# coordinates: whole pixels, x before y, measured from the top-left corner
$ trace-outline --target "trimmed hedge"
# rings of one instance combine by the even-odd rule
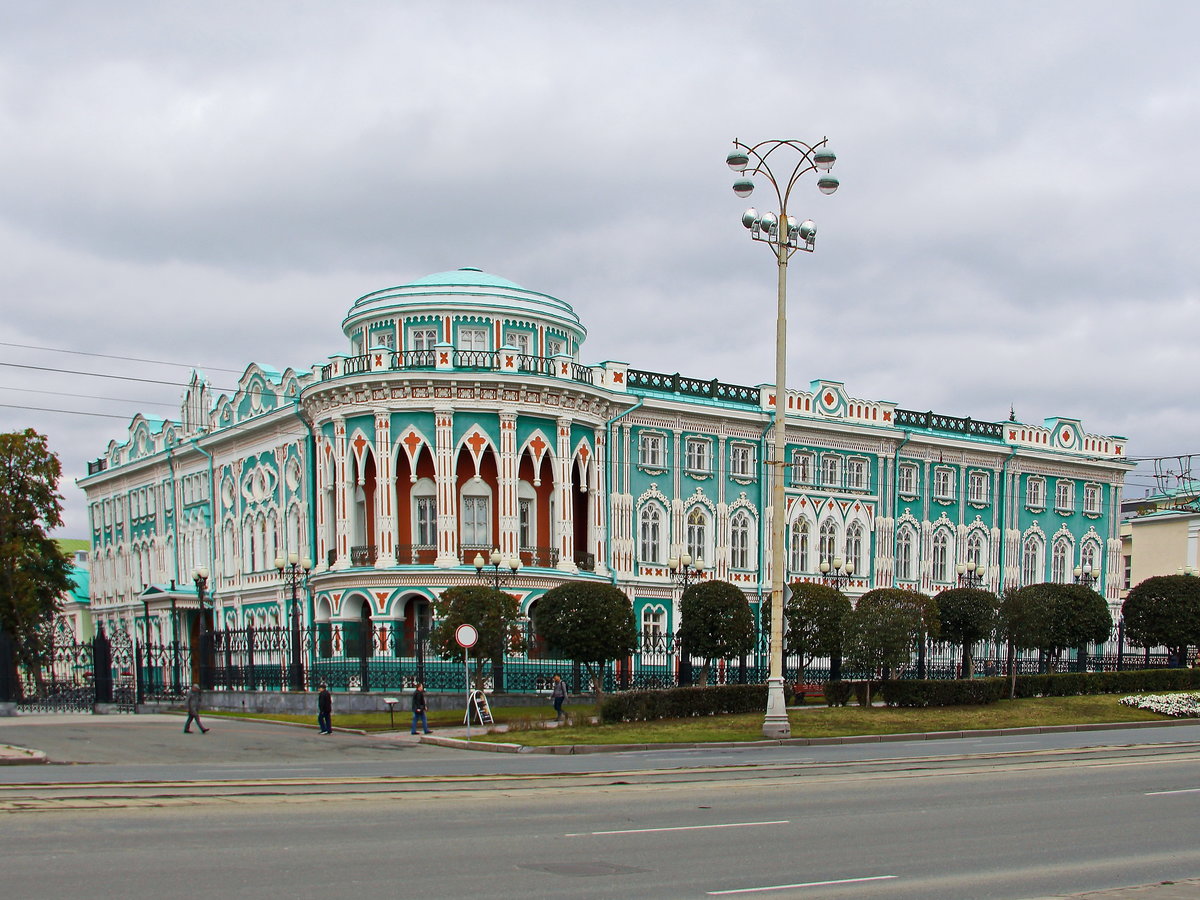
[[[611,695],[602,702],[599,709],[600,721],[608,724],[627,721],[645,721],[670,718],[681,718],[762,711],[767,705],[767,687],[763,684],[723,685],[703,687],[687,687],[656,691],[631,691]]]
[[[883,683],[880,695],[887,705],[893,707],[924,707],[960,705],[978,705],[994,703],[1007,696],[1008,682],[1002,678],[976,678],[961,680],[924,680],[908,679],[890,680]]]
[[[839,680],[830,682],[825,685],[825,695],[828,706],[845,706],[847,703],[854,689],[853,682]]]
[[[1132,693],[1186,690],[1200,687],[1200,669],[1178,668],[1158,668],[1127,671],[1025,675],[1016,677],[1015,696],[1019,698],[1046,696],[1069,696],[1116,693]],[[1003,679],[1007,685],[1009,679]]]

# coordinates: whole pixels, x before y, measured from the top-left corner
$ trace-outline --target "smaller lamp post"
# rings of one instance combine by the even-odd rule
[[[1091,563],[1081,566],[1076,565],[1073,571],[1074,580],[1076,584],[1081,584],[1087,587],[1092,587],[1096,580]]]
[[[305,686],[300,643],[301,639],[300,617],[298,605],[298,589],[302,584],[306,585],[308,576],[313,564],[310,558],[300,559],[294,551],[285,558],[281,555],[275,559],[275,566],[290,588],[291,607],[290,612],[290,640],[291,650],[290,654],[289,675],[290,686],[293,691],[303,691]]]
[[[845,561],[840,557],[834,557],[832,563],[828,560],[824,560],[819,564],[819,569],[826,583],[840,590],[847,584],[856,569],[852,561]]]
[[[685,590],[695,581],[702,579],[705,568],[705,564],[702,558],[698,556],[694,558],[686,552],[677,557],[671,557],[667,564],[674,580]]]
[[[976,561],[972,559],[964,563],[958,564],[956,568],[960,587],[977,588],[982,587],[983,575]]]

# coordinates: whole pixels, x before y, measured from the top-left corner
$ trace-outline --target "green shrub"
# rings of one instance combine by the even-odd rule
[[[599,717],[602,723],[614,723],[626,721],[645,721],[670,718],[682,718],[761,711],[766,708],[767,689],[765,684],[723,685],[703,687],[687,687],[656,691],[631,691],[614,694],[603,701],[599,708]]]
[[[882,682],[875,680],[864,680],[852,682],[854,697],[859,706],[868,706],[872,700],[876,698],[879,692]]]
[[[839,681],[830,681],[825,686],[825,695],[828,706],[846,706],[853,689],[853,682]]]
[[[936,707],[956,705],[974,705],[994,703],[1007,695],[1008,682],[1002,678],[975,678],[951,680],[928,680],[906,679],[884,681],[881,691],[882,698],[889,707]]]
[[[1184,690],[1200,687],[1200,670],[1184,668],[1160,668],[1111,672],[1044,674],[1017,676],[1014,695],[1019,698],[1061,696],[1072,696],[1115,693],[1131,693]]]

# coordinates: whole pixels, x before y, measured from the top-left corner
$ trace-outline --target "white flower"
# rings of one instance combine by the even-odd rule
[[[1161,694],[1154,695],[1130,696],[1119,699],[1121,704],[1154,712],[1163,715],[1174,717],[1200,717],[1200,693],[1185,693]]]

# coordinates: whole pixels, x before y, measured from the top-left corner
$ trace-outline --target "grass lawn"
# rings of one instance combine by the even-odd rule
[[[811,707],[791,709],[789,715],[793,737],[828,737],[1098,723],[1161,720],[1163,716],[1118,704],[1119,694],[1075,697],[1005,700],[990,705],[913,709],[877,707]],[[521,730],[482,736],[478,739],[538,746],[574,744],[698,742],[709,741],[752,741],[762,739],[762,713],[609,725],[584,724],[558,728]],[[574,715],[581,715],[577,708],[569,710]]]

